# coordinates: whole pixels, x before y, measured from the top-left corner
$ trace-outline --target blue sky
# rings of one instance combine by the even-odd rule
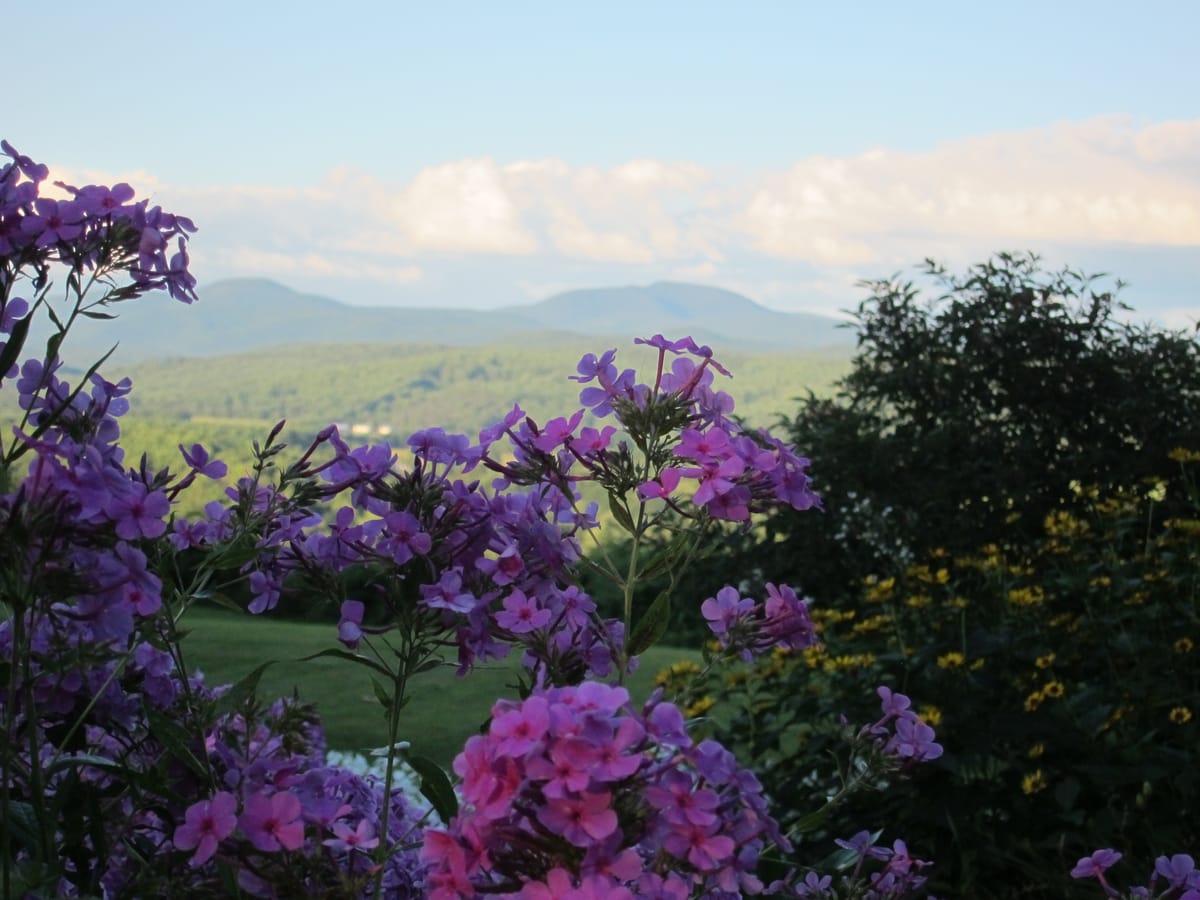
[[[30,90],[5,110],[4,137],[72,182],[121,179],[198,222],[193,268],[203,283],[236,275],[260,275],[356,303],[483,307],[532,302],[563,288],[684,280],[730,287],[772,308],[834,311],[855,304],[857,279],[910,271],[926,255],[963,267],[997,250],[1036,250],[1051,263],[1112,272],[1132,282],[1126,298],[1141,312],[1182,326],[1200,313],[1200,59],[1191,44],[1200,27],[1200,10],[1190,3],[814,3],[209,3],[163,7],[73,0],[56,4],[55,22],[6,48],[6,70],[20,73]]]

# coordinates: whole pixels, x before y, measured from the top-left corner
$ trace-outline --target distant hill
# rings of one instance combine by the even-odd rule
[[[673,338],[688,335],[719,350],[788,351],[853,346],[853,334],[832,317],[771,311],[738,294],[718,288],[663,282],[646,286],[570,291],[531,305],[489,310],[352,306],[328,297],[302,293],[266,279],[236,279],[217,282],[200,289],[200,300],[188,309],[158,293],[113,309],[120,323],[82,321],[70,338],[69,363],[97,358],[119,340],[115,361],[123,362],[184,357],[205,357],[294,344],[380,342],[464,347],[498,343],[525,346],[552,346],[581,337],[622,341],[659,332]]]

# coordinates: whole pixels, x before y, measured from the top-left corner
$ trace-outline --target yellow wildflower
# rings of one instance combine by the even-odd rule
[[[931,596],[923,595],[914,595],[907,598],[905,602],[908,607],[915,609],[922,609],[930,605],[931,601]]]
[[[685,718],[695,718],[703,715],[709,711],[715,704],[715,700],[710,696],[704,696],[688,706],[684,711]]]
[[[958,668],[962,667],[965,662],[965,658],[963,654],[958,652],[950,652],[937,658],[937,664],[939,668],[947,669]]]
[[[1027,753],[1027,757],[1031,759],[1038,759],[1045,753],[1045,747],[1044,743],[1039,741],[1030,747]]]
[[[1161,503],[1165,500],[1166,494],[1166,483],[1160,480],[1155,483],[1154,486],[1145,492],[1146,499],[1156,503]]]
[[[1044,592],[1041,587],[1035,585],[1024,588],[1015,588],[1008,591],[1008,599],[1014,606],[1025,607],[1040,605],[1044,602]]]
[[[1196,462],[1200,462],[1200,451],[1189,450],[1182,447],[1171,449],[1167,457],[1174,461],[1182,463]]]
[[[1179,706],[1172,709],[1169,714],[1170,721],[1180,725],[1185,724],[1192,719],[1192,714],[1189,708],[1183,706]]]
[[[1090,579],[1089,586],[1094,587],[1107,587],[1111,585],[1111,578],[1107,575],[1101,575]]]
[[[1050,681],[1042,689],[1043,697],[1054,699],[1059,699],[1065,694],[1065,687],[1063,683],[1059,681]]]
[[[1189,653],[1194,649],[1194,644],[1191,638],[1187,637],[1183,637],[1176,640],[1173,645],[1174,652],[1181,655]]]
[[[943,717],[940,709],[932,705],[923,705],[918,712],[918,716],[923,722],[931,727],[936,728],[940,726]]]
[[[984,667],[985,661],[983,658],[978,658],[971,663],[969,667],[970,671],[978,671]]]
[[[1039,669],[1047,669],[1055,663],[1056,655],[1052,652],[1039,656],[1035,661],[1035,666]]]
[[[1022,792],[1028,796],[1044,790],[1048,785],[1044,775],[1040,768],[1025,776],[1022,781]]]
[[[1027,696],[1024,703],[1024,707],[1027,712],[1031,712],[1036,711],[1044,700],[1044,696],[1041,691],[1035,691]]]
[[[943,585],[947,584],[950,579],[950,571],[944,567],[939,569],[935,572],[934,579],[938,584]]]

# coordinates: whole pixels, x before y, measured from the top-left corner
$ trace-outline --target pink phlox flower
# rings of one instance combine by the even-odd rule
[[[424,834],[420,855],[422,861],[430,867],[426,882],[426,890],[429,900],[453,900],[473,897],[477,894],[470,878],[471,872],[476,868],[474,858],[468,860],[467,849],[450,834],[436,829],[427,829]]]
[[[490,576],[497,585],[503,586],[511,584],[519,578],[525,570],[526,566],[519,549],[515,544],[509,543],[494,559],[486,557],[480,558],[476,563],[476,569],[485,574]]]
[[[627,888],[610,877],[600,874],[589,874],[584,876],[577,885],[571,872],[561,867],[557,867],[548,872],[544,882],[527,882],[515,896],[519,900],[633,900],[635,895]]]
[[[616,433],[616,427],[609,425],[599,430],[589,426],[582,428],[578,437],[572,443],[573,449],[585,456],[594,455],[606,449],[611,445],[612,439]]]
[[[664,840],[663,845],[668,852],[680,859],[684,859],[701,872],[709,872],[729,865],[736,849],[733,839],[726,835],[716,833],[716,826],[703,826],[688,824],[672,830]]]
[[[516,758],[524,757],[539,746],[550,727],[549,705],[544,697],[530,696],[518,707],[506,710],[498,704],[493,710],[493,717],[489,731],[490,736],[497,741],[497,753]]]
[[[323,841],[324,846],[330,847],[335,852],[351,852],[357,849],[363,851],[371,850],[379,845],[379,840],[376,835],[374,826],[365,818],[360,820],[356,828],[352,829],[346,823],[336,822],[331,826],[335,837]]]
[[[614,782],[623,780],[632,776],[644,765],[645,759],[637,749],[645,736],[645,729],[635,718],[623,717],[610,739],[600,742],[595,748],[595,757],[591,770],[592,777],[599,782]]]
[[[585,848],[594,841],[603,839],[614,833],[618,827],[618,818],[611,806],[612,795],[606,791],[595,792],[586,791],[579,795],[556,798],[548,798],[546,803],[537,809],[537,817],[541,823],[577,847]]]
[[[637,492],[639,497],[643,500],[668,498],[676,489],[681,479],[686,472],[693,471],[677,467],[666,467],[660,471],[657,479],[645,482],[638,487]]]
[[[185,822],[176,828],[173,839],[176,848],[183,850],[196,849],[188,865],[196,867],[204,864],[214,855],[221,840],[232,834],[238,824],[237,801],[233,794],[222,791],[216,793],[211,799],[198,802],[188,807],[185,813]]]
[[[580,408],[568,419],[564,417],[559,417],[549,420],[540,433],[532,442],[535,447],[545,453],[550,453],[556,448],[573,440],[575,430],[582,420],[585,410]]]
[[[702,464],[699,474],[699,485],[692,498],[692,502],[698,507],[709,503],[714,498],[734,490],[736,486],[734,480],[745,472],[745,462],[740,457],[732,456],[718,462],[711,460]]]
[[[281,849],[297,850],[304,843],[304,824],[301,816],[302,810],[300,800],[291,793],[283,792],[268,795],[264,792],[258,792],[247,800],[240,822],[242,830],[257,849],[266,852],[273,852]]]
[[[771,645],[790,650],[797,650],[809,647],[817,642],[817,634],[806,603],[800,600],[791,586],[766,583],[765,617],[762,626],[763,635]]]
[[[729,434],[721,428],[714,428],[704,431],[690,426],[680,433],[680,441],[674,450],[675,456],[701,463],[720,462],[730,457],[733,453]]]
[[[499,626],[515,634],[524,634],[543,628],[550,622],[552,615],[551,610],[540,607],[536,599],[528,597],[522,591],[515,589],[503,601],[504,611],[497,613],[496,621]]]
[[[531,757],[526,764],[528,777],[541,782],[541,790],[544,796],[551,798],[560,798],[585,791],[591,782],[590,763],[596,759],[596,750],[590,743],[579,738],[570,737],[553,742],[547,755]]]

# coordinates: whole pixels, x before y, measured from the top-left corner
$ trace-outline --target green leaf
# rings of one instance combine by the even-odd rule
[[[377,661],[341,648],[330,648],[301,658],[297,661],[303,662],[322,657],[335,657],[370,668],[390,680],[395,676],[383,665]]]
[[[113,772],[122,773],[127,773],[131,771],[125,766],[112,760],[92,754],[76,754],[58,758],[46,768],[45,773],[46,777],[73,766],[86,766],[103,769]]]
[[[204,779],[208,776],[208,769],[193,752],[190,745],[192,738],[191,733],[175,720],[152,709],[146,709],[150,733],[159,740],[171,755]]]
[[[614,494],[609,493],[609,508],[616,522],[628,532],[631,534],[635,534],[635,526],[630,513],[623,499]]]
[[[444,823],[448,824],[458,812],[458,801],[448,774],[437,763],[427,757],[405,754],[405,760],[421,778],[420,791],[430,802]]]
[[[667,629],[670,619],[671,608],[669,591],[662,591],[634,627],[627,650],[631,656],[639,655],[654,645],[660,639]]]
[[[31,856],[35,859],[40,859],[42,855],[42,850],[36,815],[31,804],[15,800],[10,800],[8,806],[9,817],[7,824],[16,840],[29,848]]]
[[[13,326],[3,350],[0,354],[0,374],[6,373],[18,359],[25,342],[33,316],[29,315],[24,318],[16,321]]]
[[[221,715],[232,712],[241,706],[254,695],[263,672],[270,666],[276,663],[273,659],[257,667],[232,686],[227,692],[217,699],[214,709],[217,714]]]
[[[375,696],[382,707],[386,710],[390,710],[392,705],[392,696],[382,684],[375,678],[371,677],[371,681]]]

